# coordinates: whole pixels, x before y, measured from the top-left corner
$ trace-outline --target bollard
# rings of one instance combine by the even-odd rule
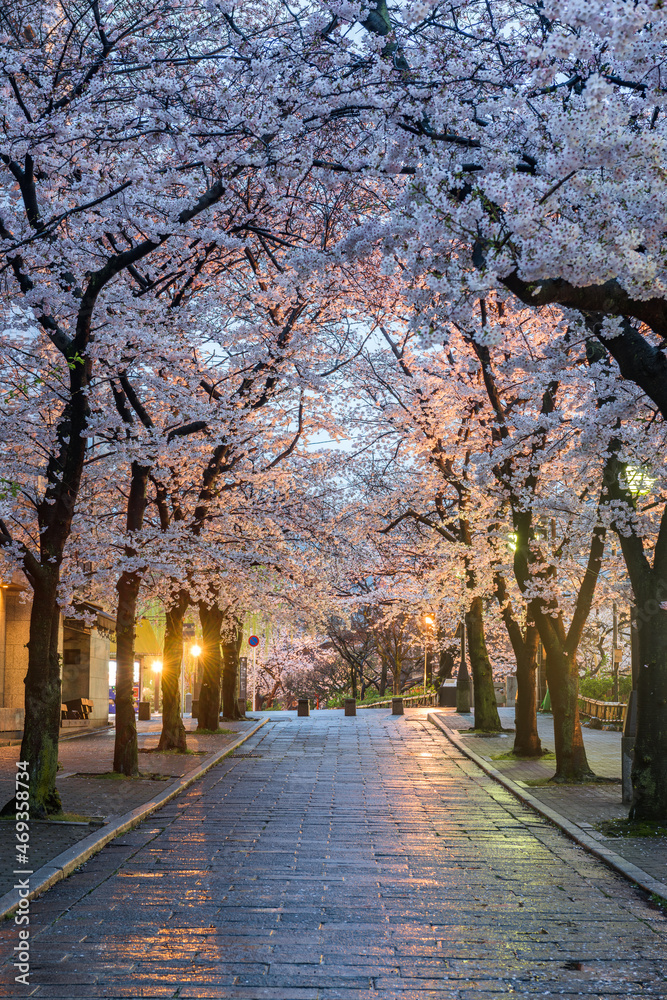
[[[141,701],[138,705],[138,721],[150,721],[151,717],[150,702]]]
[[[447,680],[440,686],[438,694],[438,701],[439,707],[447,707],[456,708],[457,693],[456,681],[452,680]]]
[[[392,699],[392,715],[404,715],[404,705],[402,697],[396,697]]]
[[[309,700],[304,698],[302,699],[298,699],[297,716],[300,717],[309,717]]]
[[[345,716],[356,716],[356,699],[352,698],[346,698],[344,704],[344,712]]]

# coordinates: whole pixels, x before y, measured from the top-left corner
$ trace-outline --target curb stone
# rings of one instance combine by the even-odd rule
[[[79,732],[74,732],[70,735],[66,736],[60,736],[58,742],[62,743],[77,739],[108,732],[115,728],[115,723],[92,728]],[[15,746],[21,746],[22,742],[20,737],[15,739],[0,739],[0,747],[5,748]]]
[[[48,862],[30,876],[30,890],[27,899],[33,899],[67,876],[119,835],[127,832],[190,786],[220,761],[257,732],[270,719],[266,718],[198,767],[179,779],[149,801],[122,815],[105,828],[100,828]],[[17,890],[12,889],[0,898],[0,921],[9,917],[19,905],[20,899]]]
[[[460,752],[478,766],[489,776],[502,785],[524,804],[528,806],[558,827],[569,837],[591,854],[635,885],[667,902],[667,886],[607,847],[601,845],[583,829],[540,801],[495,768],[465,745],[456,732],[449,729],[437,715],[429,712],[426,720],[435,725]]]

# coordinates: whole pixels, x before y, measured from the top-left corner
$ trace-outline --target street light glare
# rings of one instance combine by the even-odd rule
[[[424,618],[425,623],[429,625],[434,624],[435,620],[432,615],[426,614]]]
[[[160,672],[162,669],[162,662],[159,660],[154,660],[152,666],[152,670],[155,672]]]
[[[198,657],[201,653],[202,651],[200,646],[196,644],[191,647],[191,653],[194,657]]]

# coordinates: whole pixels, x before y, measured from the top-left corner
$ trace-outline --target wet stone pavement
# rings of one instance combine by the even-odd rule
[[[502,997],[667,997],[667,920],[640,894],[493,782],[422,718],[393,718],[377,710],[346,719],[341,711],[272,720],[230,757],[131,833],[113,842],[79,871],[31,904],[31,987],[15,985],[11,965],[2,965],[2,996],[58,998],[128,997],[233,998],[289,1000],[492,1000]],[[0,954],[5,964],[16,941],[16,927],[8,922],[0,927]]]
[[[457,730],[465,745],[544,804],[582,828],[588,835],[641,869],[655,879],[667,884],[667,836],[620,836],[608,832],[608,821],[627,818],[629,806],[622,802],[621,771],[621,732],[594,730],[583,727],[582,731],[588,760],[593,772],[610,783],[592,783],[560,785],[549,782],[555,770],[555,759],[544,758],[536,760],[520,759],[505,759],[514,739],[514,709],[500,708],[499,713],[505,732],[493,737],[471,732],[469,728],[473,723],[473,716],[444,711],[436,713],[447,728]],[[538,713],[537,723],[543,749],[554,750],[553,716]]]
[[[115,729],[105,730],[98,734],[62,741],[59,746],[59,760],[62,770],[58,773],[57,784],[65,812],[85,819],[95,817],[107,822],[143,804],[164,791],[169,784],[201,765],[207,755],[218,752],[255,724],[251,721],[226,723],[223,735],[202,735],[194,732],[196,720],[186,719],[189,754],[156,753],[161,722],[138,723],[139,767],[144,777],[133,779],[109,777],[113,762]],[[34,871],[91,833],[97,827],[84,822],[32,821],[30,835],[30,862]],[[0,896],[15,884],[10,867],[3,860],[12,856],[15,842],[14,819],[8,816],[0,818]],[[20,746],[0,747],[0,807],[12,798],[15,786],[16,762],[20,754]]]

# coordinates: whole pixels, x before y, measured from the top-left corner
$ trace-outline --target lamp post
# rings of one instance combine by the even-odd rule
[[[613,686],[612,701],[619,702],[619,670],[622,652],[619,646],[618,607],[617,602],[614,600],[612,609],[613,615],[612,656],[613,682]]]
[[[259,644],[259,637],[255,635],[251,635],[248,639],[248,643],[252,650],[253,654],[252,677],[252,697],[251,702],[252,706],[251,711],[255,711],[256,693],[256,649]]]
[[[428,630],[425,634],[424,644],[425,648],[424,657],[424,671],[423,688],[424,696],[426,696],[427,677],[428,667]],[[425,614],[423,618],[425,624],[427,628],[431,626],[436,622],[431,614]]]
[[[198,663],[198,658],[201,654],[202,648],[196,643],[191,646],[190,651],[191,657],[195,660],[194,667],[194,676],[196,679]],[[184,697],[185,699],[185,692]],[[191,678],[192,681],[192,675]]]
[[[154,697],[156,714],[160,712],[160,685],[162,668],[163,666],[161,660],[154,660],[152,664],[152,670],[154,674],[155,695]]]

